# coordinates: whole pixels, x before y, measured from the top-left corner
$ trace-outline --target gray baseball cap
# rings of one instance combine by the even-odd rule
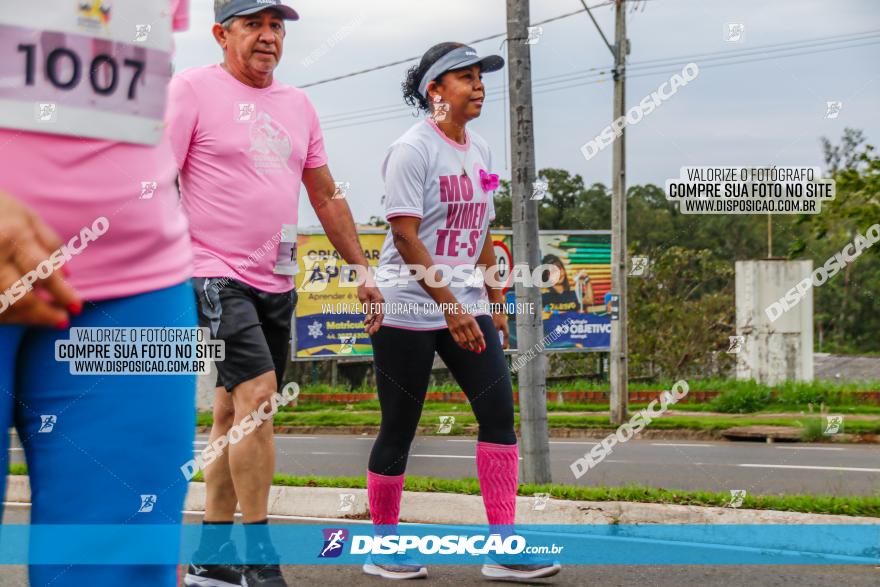
[[[254,14],[266,9],[274,9],[280,12],[284,20],[298,20],[300,15],[291,7],[281,3],[281,0],[215,0],[215,22],[221,23],[235,16],[244,16]]]
[[[471,66],[479,63],[482,73],[497,71],[503,68],[505,61],[501,56],[493,55],[482,57],[470,46],[463,45],[445,54],[429,67],[420,80],[418,91],[422,96],[426,96],[427,86],[430,82],[446,72]]]

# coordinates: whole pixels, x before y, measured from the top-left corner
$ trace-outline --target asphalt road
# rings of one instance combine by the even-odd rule
[[[701,441],[664,442],[634,439],[614,447],[613,452],[579,479],[575,478],[569,466],[598,443],[594,440],[560,440],[550,440],[552,479],[556,483],[590,486],[622,486],[636,484],[668,489],[717,491],[726,492],[735,489],[744,489],[750,494],[805,494],[870,495],[880,493],[880,445],[842,445],[787,443],[778,444]],[[276,440],[276,472],[295,475],[348,476],[364,475],[373,441],[373,437],[344,435],[298,436],[277,435]],[[411,448],[407,469],[408,475],[437,477],[451,479],[476,476],[475,461],[475,439],[471,437],[422,436],[415,439]],[[22,449],[15,446],[9,450],[11,463],[24,462]],[[193,451],[202,451],[207,441],[207,435],[198,435]]]
[[[880,492],[880,445],[767,444],[701,441],[697,442],[667,442],[636,440],[615,447],[607,458],[577,480],[569,467],[571,463],[588,452],[597,440],[550,440],[551,467],[553,482],[587,486],[621,486],[635,484],[671,489],[721,491],[744,489],[751,494],[800,494],[870,495]],[[280,436],[276,437],[277,471],[285,474],[337,476],[364,475],[373,439],[365,436]],[[429,437],[416,437],[411,449],[406,474],[448,478],[475,477],[475,439],[471,437]],[[207,437],[199,435],[195,448],[200,451],[204,447]]]

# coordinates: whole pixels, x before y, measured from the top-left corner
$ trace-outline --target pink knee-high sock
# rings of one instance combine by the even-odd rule
[[[476,456],[477,472],[491,533],[508,534],[512,532],[515,516],[518,479],[518,448],[517,444],[507,445],[478,441]]]
[[[405,474],[394,476],[381,475],[368,470],[368,494],[369,508],[374,528],[374,533],[381,535],[388,535],[397,534],[397,526],[399,518],[400,504],[403,489]]]

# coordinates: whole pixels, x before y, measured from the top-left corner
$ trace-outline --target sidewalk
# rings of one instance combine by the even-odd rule
[[[536,509],[534,497],[517,497],[516,523],[545,525],[566,524],[624,525],[647,524],[815,524],[880,525],[880,518],[776,511],[610,501],[583,501],[548,499],[542,509]],[[369,520],[367,489],[272,486],[269,497],[269,515],[359,520]],[[481,496],[441,493],[403,491],[400,522],[443,524],[487,524]],[[29,483],[27,476],[9,476],[6,501],[30,503]],[[188,511],[204,511],[205,487],[202,482],[190,482],[184,509]],[[350,511],[339,512],[340,494],[353,494],[354,498]]]

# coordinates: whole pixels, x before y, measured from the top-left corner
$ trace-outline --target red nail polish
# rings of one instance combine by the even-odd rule
[[[80,303],[72,303],[67,306],[67,310],[72,314],[76,316],[80,315],[84,306]]]
[[[64,330],[70,327],[70,321],[67,319],[65,319],[55,324],[56,329]]]

